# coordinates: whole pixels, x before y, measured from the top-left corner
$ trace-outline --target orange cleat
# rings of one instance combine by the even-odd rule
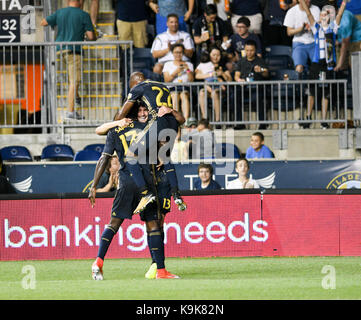
[[[95,280],[103,280],[103,273],[102,269],[103,265],[103,261],[102,259],[98,257],[94,262],[92,265],[92,278]]]
[[[176,279],[180,278],[179,276],[172,274],[169,272],[164,268],[165,269],[158,269],[156,275],[156,279]]]

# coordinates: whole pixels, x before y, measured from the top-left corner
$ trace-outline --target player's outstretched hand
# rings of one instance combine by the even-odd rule
[[[89,193],[88,198],[91,204],[92,209],[95,205],[96,189],[93,187],[91,187]]]
[[[164,115],[172,112],[172,109],[168,107],[164,106],[163,106],[159,108],[158,112],[158,116],[160,117],[164,116]]]

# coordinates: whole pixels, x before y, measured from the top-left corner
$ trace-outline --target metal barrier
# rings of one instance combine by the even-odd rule
[[[171,89],[174,108],[182,110],[185,115],[209,119],[211,124],[218,126],[245,126],[254,130],[259,124],[263,128],[281,129],[287,127],[298,127],[299,125],[316,127],[321,124],[347,128],[348,109],[347,90],[347,79],[338,80],[307,80],[297,81],[293,80],[271,81],[235,82],[216,82],[166,83]],[[310,95],[314,96],[313,112],[308,112]],[[324,108],[324,113],[322,109],[322,103],[327,103]],[[311,115],[311,119],[306,118],[308,113]]]
[[[28,128],[37,127],[44,128],[92,126],[111,120],[121,105],[123,97],[128,93],[128,77],[132,70],[133,41],[110,41],[108,42],[57,42],[0,44],[0,128]],[[77,113],[69,114],[74,109]]]
[[[27,128],[37,127],[41,128],[76,127],[91,127],[112,119],[122,102],[128,91],[128,76],[132,71],[133,43],[129,41],[120,41],[100,42],[56,42],[5,44],[0,44],[0,128]],[[296,81],[292,80],[241,82],[211,82],[167,83],[171,90],[175,109],[183,110],[184,115],[199,118],[208,118],[214,126],[243,126],[253,129],[260,125],[273,129],[310,124],[315,127],[322,123],[347,128],[348,108],[347,79],[322,81],[316,80]],[[310,92],[314,94],[314,106],[309,121],[306,117]],[[322,111],[322,102],[328,102],[327,113]],[[70,114],[73,110],[77,112]]]

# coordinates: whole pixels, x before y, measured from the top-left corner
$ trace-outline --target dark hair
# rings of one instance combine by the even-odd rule
[[[209,123],[208,119],[204,119],[204,118],[198,121],[198,125],[203,125],[207,128],[209,128]]]
[[[200,170],[200,169],[204,168],[209,170],[211,175],[213,175],[213,168],[211,164],[201,163],[200,163],[198,167],[198,175]]]
[[[181,47],[183,50],[184,53],[185,48],[183,44],[181,43],[174,43],[176,44],[172,44],[171,47],[171,52],[173,52],[176,47]]]
[[[250,39],[251,40],[247,40],[245,44],[246,47],[246,45],[253,46],[256,48],[257,48],[257,44],[254,40]]]
[[[216,5],[212,4],[208,4],[205,9],[204,11],[207,16],[215,14],[217,14],[217,9]]]
[[[210,60],[209,52],[207,51],[202,51],[200,57],[200,62],[203,63],[209,62]]]
[[[251,135],[253,136],[257,136],[262,140],[260,141],[264,141],[264,137],[263,133],[259,132],[256,132]]]
[[[250,27],[251,22],[250,22],[249,18],[248,18],[244,16],[240,17],[237,21],[237,25],[239,23],[241,23],[247,26],[248,27]]]
[[[245,161],[247,165],[248,169],[250,166],[249,165],[249,161],[245,158],[240,158],[236,161],[235,166],[237,166],[237,164],[241,161]]]
[[[168,19],[172,17],[177,18],[178,22],[179,20],[179,19],[178,15],[174,13],[171,13],[167,15],[167,22],[168,20]]]

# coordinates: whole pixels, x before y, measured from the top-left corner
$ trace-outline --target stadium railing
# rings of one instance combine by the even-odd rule
[[[114,41],[100,42],[55,42],[33,43],[13,43],[0,45],[0,67],[1,71],[0,86],[0,128],[42,128],[43,132],[70,127],[94,127],[106,121],[112,120],[114,115],[121,105],[129,90],[128,77],[133,70],[133,41]],[[352,103],[348,102],[349,95],[347,79],[331,80],[283,80],[238,82],[216,82],[167,83],[174,95],[187,90],[189,102],[189,114],[199,119],[206,116],[213,125],[230,126],[240,126],[255,130],[260,124],[271,129],[296,128],[305,123],[310,123],[312,127],[316,127],[321,123],[327,123],[331,126],[347,128]],[[76,66],[80,69],[79,89],[75,107],[81,120],[67,119],[69,78]],[[308,93],[315,88],[315,103],[311,121],[306,119]],[[70,59],[73,69],[69,70],[64,59],[74,48],[79,48],[81,55],[80,63],[74,55]],[[327,116],[324,120],[321,115],[322,97],[329,95],[329,104]],[[174,99],[173,103],[176,109],[182,110],[182,106],[178,106]]]
[[[190,107],[189,114],[199,119],[204,117],[209,119],[211,124],[223,126],[240,126],[253,129],[261,125],[270,129],[297,128],[303,124],[308,124],[312,127],[317,127],[322,123],[327,123],[330,127],[334,126],[347,128],[347,121],[350,116],[348,109],[352,107],[348,101],[347,80],[342,78],[337,80],[284,80],[237,82],[203,82],[181,83],[166,83],[171,89],[171,94],[175,96],[184,91],[188,92],[187,96]],[[306,119],[308,104],[308,93],[314,90],[315,100],[311,120]],[[322,97],[329,97],[328,109],[326,117],[322,118]],[[181,99],[177,102],[174,98],[173,105],[176,109],[182,110]],[[208,92],[207,96],[203,92]]]
[[[83,42],[6,43],[0,44],[0,128],[32,128],[37,127],[45,129],[86,126],[93,126],[111,119],[119,108],[125,95],[128,91],[128,79],[133,67],[133,41],[107,41],[91,42],[85,41]],[[66,119],[68,106],[69,80],[75,74],[77,67],[80,73],[76,80],[79,90],[76,98],[75,109],[84,120]],[[68,54],[77,50],[80,52],[80,59],[75,55]]]

